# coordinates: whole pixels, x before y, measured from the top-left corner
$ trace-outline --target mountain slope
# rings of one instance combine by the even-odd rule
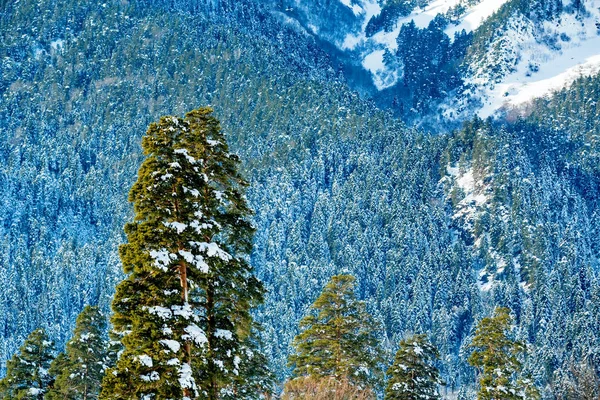
[[[389,107],[408,122],[438,131],[469,118],[473,113],[486,117],[523,104],[569,85],[578,77],[595,74],[600,68],[600,3],[596,0],[571,1],[553,0],[447,0],[398,2],[393,0],[368,1],[358,0],[350,2],[330,2],[331,12],[345,15],[341,24],[331,24],[318,2],[303,2],[301,24],[317,27],[329,26],[325,35],[319,27],[308,31],[338,48],[332,55],[339,52],[359,62],[346,63],[346,69],[369,71],[373,85],[364,95],[374,98],[379,105]],[[415,70],[411,65],[415,58],[419,59],[417,72],[427,75],[420,80],[411,79]],[[365,92],[365,83],[350,80],[351,84]],[[423,90],[422,85],[439,88],[434,92]],[[451,44],[458,39],[461,43]]]
[[[263,324],[265,349],[281,380],[289,374],[285,361],[299,321],[331,275],[345,271],[357,276],[359,298],[367,300],[370,312],[385,326],[380,338],[390,353],[407,332],[428,332],[442,354],[440,366],[449,393],[465,395],[474,384],[474,371],[466,364],[466,348],[475,322],[497,305],[508,305],[517,317],[518,337],[536,346],[526,365],[549,399],[564,388],[556,376],[568,375],[571,364],[586,357],[596,363],[600,328],[598,261],[600,257],[597,154],[598,78],[582,80],[553,98],[514,112],[514,124],[475,120],[459,131],[433,136],[415,131],[349,90],[314,37],[271,9],[249,2],[107,2],[99,5],[75,0],[61,4],[21,1],[7,6],[0,18],[2,73],[0,77],[0,159],[2,256],[0,260],[0,358],[8,359],[28,332],[42,325],[63,345],[77,314],[87,302],[108,309],[115,282],[122,278],[116,249],[122,241],[122,225],[133,216],[126,198],[142,156],[138,143],[148,123],[165,114],[181,114],[204,103],[214,106],[233,149],[240,154],[251,185],[247,197],[255,212],[257,232],[251,261],[268,290],[266,302],[255,314]],[[443,38],[445,55],[453,46],[439,33],[448,28],[436,23],[429,32],[416,26],[403,28],[407,43],[414,31],[428,39]],[[466,57],[472,37],[466,36],[458,52]],[[449,72],[456,69],[451,57],[446,59]],[[428,79],[439,79],[433,69]]]

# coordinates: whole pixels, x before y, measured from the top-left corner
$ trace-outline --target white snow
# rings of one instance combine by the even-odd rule
[[[192,375],[192,370],[190,364],[185,363],[180,366],[179,372],[179,382],[181,387],[184,388],[196,389],[196,384],[194,379]]]
[[[198,234],[202,234],[202,231],[206,229],[211,229],[216,225],[213,223],[201,223],[197,220],[195,220],[190,223],[190,225]]]
[[[143,381],[148,382],[157,381],[161,378],[160,377],[157,371],[153,371],[148,375],[140,375],[140,377]]]
[[[189,251],[183,250],[179,250],[179,253],[184,259],[187,263],[193,266],[203,273],[208,273],[209,267],[202,256],[193,254]]]
[[[206,252],[208,257],[217,257],[226,262],[231,260],[232,256],[228,253],[220,248],[217,243],[211,242],[212,243],[202,242],[197,244],[198,248],[202,251]]]
[[[397,82],[398,74],[396,70],[389,70],[384,63],[383,57],[385,53],[385,50],[376,50],[365,57],[362,62],[363,68],[370,72],[372,76],[373,82],[378,89],[381,90],[392,86]]]
[[[171,222],[163,222],[164,225],[169,228],[174,229],[176,230],[177,234],[181,234],[187,227],[187,225],[183,223],[175,221]]]
[[[171,352],[176,353],[179,351],[181,346],[180,343],[174,340],[166,339],[164,339],[159,341],[159,343],[160,343],[168,348]]]
[[[455,32],[459,32],[463,30],[469,32],[478,28],[482,23],[484,21],[498,11],[502,5],[509,0],[482,0],[480,3],[472,7],[462,16],[461,21],[458,25],[450,25],[445,32],[453,39]]]
[[[373,41],[383,46],[391,51],[397,50],[398,46],[396,40],[403,25],[414,21],[415,25],[420,28],[426,28],[437,15],[446,13],[450,8],[460,3],[460,0],[435,0],[429,4],[423,9],[415,9],[410,15],[401,18],[397,21],[395,29],[389,32],[381,31],[375,34],[371,39]],[[493,2],[501,3],[508,0],[483,0],[488,2],[495,3]]]
[[[184,193],[188,193],[189,192],[194,197],[199,197],[200,193],[197,189],[191,189],[184,186],[183,187]]]
[[[186,319],[189,319],[195,316],[193,312],[190,304],[186,302],[183,306],[175,305],[171,306],[171,310],[172,310],[174,316],[181,316]]]
[[[220,338],[222,338],[226,340],[233,340],[233,336],[231,331],[228,330],[218,329],[215,332],[215,337]]]
[[[147,355],[139,355],[141,356],[137,356],[137,359],[140,363],[141,364],[147,367],[153,367],[153,362],[152,358]]]
[[[64,40],[60,39],[56,39],[50,43],[51,48],[54,50],[58,50],[63,48],[64,46]]]
[[[413,346],[415,354],[420,355],[422,355],[424,351],[423,348],[416,344]]]
[[[600,40],[596,23],[600,21],[600,0],[584,0],[587,17],[577,19],[575,14],[564,13],[558,20],[534,25],[523,18],[509,22],[509,31],[496,42],[493,51],[488,52],[482,63],[467,82],[471,88],[464,94],[468,97],[472,95],[482,100],[483,106],[477,113],[482,117],[490,116],[500,109],[517,107],[532,100],[568,86],[579,77],[600,73]],[[362,32],[350,32],[338,46],[341,50],[349,50],[357,52],[363,68],[369,72],[377,89],[382,90],[394,85],[401,75],[401,67],[384,65],[383,58],[385,49],[393,53],[397,50],[396,39],[402,26],[413,21],[417,27],[424,28],[439,14],[447,13],[451,8],[465,2],[462,0],[434,0],[423,9],[417,8],[409,15],[399,19],[391,32],[379,31],[368,39],[364,32],[368,20],[382,11],[375,1],[359,3],[366,12]],[[509,0],[483,0],[474,5],[467,7],[467,11],[461,16],[457,25],[450,24],[445,31],[451,39],[458,31],[473,31],[503,6]],[[443,115],[451,118],[461,115],[460,109],[466,109],[460,104],[448,104],[443,107]],[[505,68],[504,77],[498,82],[488,74],[499,63]],[[559,50],[544,44],[556,39]],[[350,0],[339,0],[350,7]],[[569,36],[567,40],[560,39],[561,34]]]
[[[355,15],[360,15],[363,11],[363,10],[360,6],[356,4],[352,4],[350,0],[340,0],[341,3],[351,9]]]
[[[90,338],[92,338],[96,336],[92,333],[89,332],[81,335],[80,336],[79,340],[80,342],[84,342],[86,341]]]
[[[184,156],[187,160],[189,162],[192,164],[196,163],[196,159],[188,154],[188,150],[186,149],[182,148],[180,149],[175,149],[174,152],[175,154],[179,154],[184,155]]]
[[[154,258],[154,263],[156,267],[166,272],[168,267],[175,255],[171,253],[165,248],[158,250],[152,250],[148,253],[153,260]]]
[[[509,110],[523,105],[536,98],[542,97],[569,86],[579,77],[593,75],[600,72],[600,37],[597,24],[600,20],[600,0],[588,0],[583,3],[588,13],[584,18],[564,12],[558,20],[535,23],[522,17],[515,17],[507,23],[508,31],[490,45],[490,51],[476,64],[472,66],[472,77],[466,82],[474,87],[470,94],[481,99],[483,105],[477,112],[480,117],[487,117],[502,109]],[[489,76],[489,71],[499,63],[504,71],[499,80]]]
[[[398,19],[393,30],[386,33],[383,29],[367,39],[365,31],[368,21],[375,15],[380,13],[381,9],[376,1],[363,2],[362,7],[365,12],[362,29],[360,33],[353,32],[346,35],[343,41],[336,45],[342,50],[354,50],[360,53],[363,68],[371,73],[374,84],[379,91],[392,86],[398,81],[401,74],[396,66],[392,67],[386,66],[383,62],[383,55],[386,50],[395,53],[398,47],[396,40],[403,25],[413,21],[418,28],[426,28],[438,14],[446,14],[451,8],[460,4],[464,0],[434,0],[425,7],[416,9],[409,15]],[[463,30],[470,31],[475,29],[487,18],[499,9],[507,0],[484,0],[479,3],[471,6],[461,18],[459,24],[449,26],[446,31],[452,39],[454,32]],[[350,0],[341,0],[345,5],[350,6]]]
[[[156,315],[160,317],[161,319],[165,320],[171,318],[173,312],[169,309],[161,306],[154,306],[152,307],[148,307],[146,308],[150,314]]]
[[[208,340],[203,330],[195,324],[192,324],[188,326],[183,330],[188,334],[183,336],[183,339],[188,340],[192,340],[197,344],[202,346],[208,343]]]
[[[502,82],[487,92],[487,98],[483,106],[478,113],[483,118],[489,116],[502,107],[510,108],[524,104],[536,98],[542,97],[569,86],[579,77],[594,75],[600,73],[600,36],[588,40],[579,47],[568,49],[547,62],[539,66],[539,72],[528,75],[522,70],[526,69],[526,65],[521,64],[516,72],[506,77]]]
[[[465,196],[459,203],[453,218],[463,218],[468,222],[473,221],[477,212],[488,200],[484,192],[484,188],[481,183],[475,181],[472,168],[468,169],[461,175],[458,167],[447,166],[447,174],[455,178],[456,185],[462,190]]]

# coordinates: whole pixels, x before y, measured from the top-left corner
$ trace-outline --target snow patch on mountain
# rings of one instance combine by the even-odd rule
[[[573,12],[564,12],[557,19],[541,22],[532,20],[519,13],[515,13],[506,23],[503,31],[497,33],[484,52],[475,59],[470,61],[469,72],[466,76],[464,90],[459,100],[453,99],[442,106],[442,114],[447,118],[464,119],[474,112],[483,118],[523,106],[534,99],[549,95],[556,91],[567,87],[579,77],[600,73],[600,0],[586,0],[584,6],[586,11],[580,14]],[[478,104],[474,109],[466,103]]]
[[[475,30],[487,18],[498,10],[507,0],[483,0],[470,6],[464,4],[464,0],[434,0],[424,7],[415,9],[410,15],[399,18],[395,24],[395,28],[388,32],[381,30],[370,37],[366,36],[365,30],[369,20],[380,13],[381,9],[375,1],[370,3],[362,2],[365,13],[362,29],[359,33],[348,33],[341,43],[336,43],[337,47],[345,51],[354,51],[358,52],[362,60],[363,67],[370,72],[374,83],[378,90],[382,90],[392,86],[397,83],[401,72],[384,64],[382,54],[387,50],[393,54],[398,50],[397,38],[402,26],[413,21],[418,28],[426,28],[437,15],[449,13],[455,7],[464,6],[465,10],[460,18],[446,29],[446,33],[452,38],[455,32]],[[345,4],[350,0],[340,0]]]
[[[458,166],[453,167],[449,165],[447,168],[447,175],[453,180],[455,187],[459,189],[464,196],[455,207],[454,219],[459,219],[463,221],[468,230],[472,230],[473,225],[476,218],[482,207],[487,203],[488,199],[485,193],[486,188],[481,180],[476,180],[473,173],[473,169],[469,168],[462,172]]]
[[[452,38],[454,34],[463,30],[470,32],[476,29],[488,18],[500,9],[501,6],[509,0],[484,0],[473,6],[466,11],[461,18],[459,23],[455,25],[451,25],[444,31]]]
[[[600,0],[586,3],[589,14],[586,18],[580,19],[574,14],[564,14],[558,22],[546,21],[541,28],[534,29],[532,21],[521,33],[514,29],[503,34],[503,40],[511,41],[511,51],[516,59],[513,68],[497,84],[481,81],[485,74],[476,74],[471,81],[480,91],[483,105],[478,114],[482,117],[490,116],[503,107],[509,109],[567,87],[579,77],[600,73],[600,32],[598,25],[600,18]]]
[[[398,81],[398,71],[396,70],[387,68],[384,62],[384,58],[385,50],[376,50],[365,57],[362,62],[363,67],[372,74],[373,84],[380,90],[393,86]]]
[[[559,55],[550,62],[540,67],[540,72],[534,75],[520,74],[525,67],[521,65],[518,72],[510,75],[500,84],[488,91],[484,105],[478,113],[482,118],[492,115],[496,110],[517,107],[527,103],[536,98],[545,96],[569,86],[578,78],[584,76],[590,76],[600,73],[600,36],[588,41],[582,46],[578,48],[572,48]]]
[[[363,8],[357,4],[352,4],[350,0],[340,0],[341,3],[348,7],[352,10],[354,14],[358,16],[364,12]]]

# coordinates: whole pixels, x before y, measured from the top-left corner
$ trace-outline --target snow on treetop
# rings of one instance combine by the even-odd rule
[[[175,154],[179,154],[184,155],[184,156],[187,160],[189,162],[192,164],[196,163],[196,159],[188,154],[188,150],[184,148],[179,148],[181,149],[175,149],[174,152]]]
[[[162,345],[166,346],[171,352],[176,353],[179,351],[181,346],[180,343],[174,340],[168,339],[164,339],[159,341]]]
[[[140,375],[140,377],[143,381],[147,382],[158,381],[160,378],[160,376],[157,371],[153,371],[148,375]]]
[[[144,354],[136,357],[138,361],[141,364],[147,367],[153,367],[153,361],[151,357],[147,355]]]
[[[194,379],[192,375],[192,371],[191,367],[187,362],[181,365],[179,372],[179,382],[182,388],[196,389],[196,384]]]
[[[182,306],[174,305],[169,308],[164,307],[160,306],[144,307],[150,314],[156,315],[162,319],[167,320],[177,316],[181,316],[185,319],[189,319],[191,318],[195,320],[197,319],[197,316],[193,313],[190,305],[187,303]]]
[[[215,337],[220,338],[222,338],[226,340],[233,340],[233,336],[231,331],[227,330],[219,329],[217,329],[215,333]]]
[[[418,355],[422,355],[424,351],[422,347],[417,344],[413,344],[413,348],[415,353]]]
[[[183,330],[188,334],[183,337],[186,340],[190,340],[194,341],[197,345],[204,345],[208,343],[208,340],[203,330],[195,324],[192,324],[188,326]]]
[[[193,254],[189,251],[183,250],[179,250],[178,254],[179,253],[187,263],[193,266],[203,273],[208,273],[210,268],[201,255],[197,255]]]
[[[149,253],[150,257],[155,260],[154,265],[160,269],[166,272],[168,267],[172,260],[176,259],[176,254],[170,253],[167,249],[163,248],[159,250],[151,250]]]
[[[201,251],[205,251],[208,257],[217,257],[226,262],[231,260],[232,256],[228,253],[220,248],[217,243],[212,242],[210,243],[205,242],[201,242],[196,244]]]
[[[163,226],[164,225],[169,228],[174,229],[175,229],[178,234],[182,233],[187,227],[187,225],[183,223],[175,221],[171,222],[163,222]]]

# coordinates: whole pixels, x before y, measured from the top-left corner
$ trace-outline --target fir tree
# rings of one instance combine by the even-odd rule
[[[273,391],[275,384],[275,377],[268,367],[269,363],[266,357],[260,350],[261,343],[256,332],[253,331],[240,348],[240,354],[239,373],[234,379],[230,389],[231,393],[231,398],[238,400],[254,400],[262,398],[268,398]]]
[[[246,260],[252,245],[253,228],[249,221],[250,211],[242,191],[248,185],[238,172],[239,158],[229,152],[218,121],[210,108],[201,108],[187,114],[185,118],[165,117],[150,126],[141,144],[147,157],[139,170],[138,179],[131,189],[129,200],[134,204],[135,220],[124,227],[129,242],[119,248],[127,278],[118,285],[113,303],[114,316],[112,322],[116,333],[121,335],[124,349],[115,368],[106,373],[101,399],[141,398],[187,398],[218,399],[235,397],[234,383],[239,375],[245,353],[243,344],[252,332],[251,308],[261,302],[263,289]]]
[[[105,371],[111,363],[108,348],[108,342],[106,338],[106,320],[97,306],[86,306],[77,319],[72,339],[67,343],[65,352],[60,354],[52,363],[50,370],[51,375],[55,376],[55,381],[53,387],[46,396],[47,400],[70,399],[97,399],[100,391],[100,385]]]
[[[394,364],[388,369],[387,374],[389,378],[385,392],[385,400],[430,400],[439,399],[438,386],[443,383],[440,378],[438,369],[432,364],[440,356],[435,346],[428,341],[426,335],[420,334],[414,335],[400,342],[400,347],[396,354]]]
[[[354,291],[355,277],[348,275],[333,276],[309,310],[312,312],[300,321],[301,333],[296,336],[293,342],[296,352],[289,357],[289,362],[294,368],[294,375],[298,377],[309,376],[319,378],[333,377],[338,380],[348,380],[352,383],[368,388],[376,385],[380,376],[381,351],[376,337],[377,325],[370,315],[366,312],[365,303],[356,300]]]
[[[526,350],[523,344],[508,337],[511,329],[512,319],[509,308],[497,307],[492,317],[484,318],[478,323],[474,337],[469,347],[474,350],[467,361],[480,372],[478,400],[515,399],[535,399],[540,397],[538,391],[529,379],[524,379],[520,376],[522,367],[519,357]]]
[[[6,375],[0,382],[0,399],[7,400],[26,400],[42,400],[52,381],[51,375],[49,373],[49,368],[53,358],[54,344],[48,338],[44,330],[40,328],[33,331],[28,337],[22,346],[18,355],[14,355],[7,363],[7,371]]]

